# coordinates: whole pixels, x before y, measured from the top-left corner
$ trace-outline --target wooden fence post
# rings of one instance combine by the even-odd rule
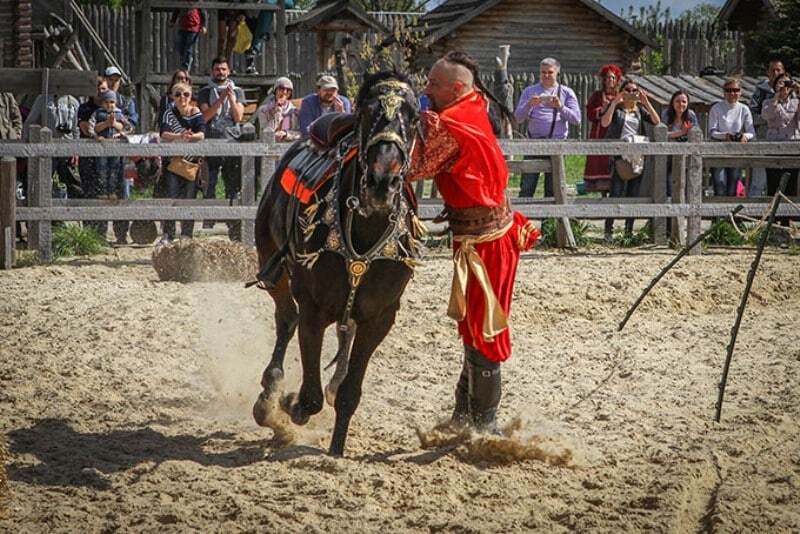
[[[686,201],[686,157],[681,155],[674,155],[672,158],[672,165],[671,176],[672,182],[671,187],[672,191],[671,196],[671,200],[673,204],[684,204]],[[686,244],[686,219],[683,217],[675,217],[672,219],[671,238],[671,242],[682,247]]]
[[[699,207],[702,203],[702,193],[703,167],[702,156],[698,153],[689,156],[688,169],[688,187],[687,198],[688,204]],[[702,219],[700,215],[690,215],[687,219],[687,242],[690,243],[700,235],[701,229]],[[701,130],[695,126],[689,133],[689,143],[693,144],[702,142],[703,135]],[[700,243],[688,253],[692,255],[697,255],[702,253],[702,244]]]
[[[258,198],[262,197],[265,193],[266,188],[269,183],[276,168],[276,159],[265,156],[261,158],[260,181],[257,188],[259,192]],[[263,128],[260,133],[260,140],[264,143],[265,149],[275,144],[274,130],[267,128]]]
[[[12,268],[15,262],[16,218],[16,159],[4,156],[0,162],[0,269],[7,270]]]
[[[288,74],[288,58],[286,32],[285,32],[287,20],[285,6],[285,0],[278,0],[278,10],[275,14],[274,18],[275,26],[276,68],[278,76],[284,76]]]
[[[255,204],[255,191],[256,187],[255,180],[255,158],[252,156],[246,156],[241,158],[241,191],[240,198],[242,206],[251,206]],[[254,231],[254,219],[241,219],[241,242],[247,246],[252,246],[255,244]],[[254,126],[250,125],[251,129]]]
[[[560,155],[551,157],[553,187],[555,202],[556,205],[564,205],[568,203],[566,184],[566,170],[564,156]],[[576,243],[571,228],[569,219],[565,217],[557,219],[556,230],[557,243],[559,248],[576,248]]]
[[[658,204],[665,204],[667,199],[667,156],[655,156],[653,159],[654,165],[652,195],[653,203]],[[663,245],[667,243],[666,228],[666,219],[662,217],[657,217],[652,220],[652,224],[654,240],[655,245]],[[654,142],[667,142],[667,126],[662,123],[654,127]]]
[[[44,157],[29,158],[28,173],[28,205],[32,207],[50,207],[52,203],[52,159]],[[46,263],[52,261],[52,251],[51,247],[52,237],[51,221],[47,220],[28,222],[28,240],[29,248],[37,249],[39,253],[39,261]],[[35,143],[50,143],[52,139],[52,133],[50,129],[31,125],[30,132],[30,142]]]

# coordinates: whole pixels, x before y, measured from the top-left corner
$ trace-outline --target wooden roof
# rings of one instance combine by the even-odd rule
[[[391,31],[376,19],[371,16],[360,6],[349,0],[327,0],[318,1],[314,8],[303,14],[285,28],[287,32],[339,31],[363,31],[370,30],[374,32],[387,34]]]
[[[668,105],[672,94],[680,89],[686,90],[689,96],[691,106],[709,106],[724,99],[723,87],[726,79],[724,76],[695,76],[687,75],[669,76],[647,75],[643,76],[635,75],[627,76],[632,79],[649,94],[652,100],[661,105]],[[736,78],[740,81],[742,91],[739,101],[748,102],[760,79],[751,77]]]
[[[502,2],[504,0],[446,0],[444,3],[429,12],[420,19],[419,27],[425,27],[426,36],[423,42],[424,46],[428,46],[445,37],[461,26]],[[576,0],[619,28],[644,46],[657,47],[655,42],[621,18],[594,0]]]
[[[737,20],[757,19],[757,13],[753,13],[752,9],[766,10],[769,15],[776,15],[776,9],[771,0],[726,0],[717,17],[717,21],[728,23],[730,28],[734,30],[730,23]],[[751,10],[749,11],[741,11],[743,10]]]

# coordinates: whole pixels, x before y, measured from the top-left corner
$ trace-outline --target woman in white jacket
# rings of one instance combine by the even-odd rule
[[[749,108],[738,101],[741,94],[741,87],[739,81],[735,79],[728,79],[724,85],[725,99],[713,105],[710,110],[708,126],[710,139],[717,141],[738,142],[745,143],[753,139],[755,135],[752,115]],[[736,196],[737,185],[741,178],[741,168],[713,168],[712,173],[715,196]]]

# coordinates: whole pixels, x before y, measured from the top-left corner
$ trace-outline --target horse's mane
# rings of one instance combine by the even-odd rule
[[[406,83],[410,86],[412,85],[409,78],[405,75],[395,70],[389,70],[387,71],[380,71],[372,74],[366,77],[359,90],[356,100],[356,107],[360,108],[368,96],[371,89],[378,83],[385,80],[394,79]]]

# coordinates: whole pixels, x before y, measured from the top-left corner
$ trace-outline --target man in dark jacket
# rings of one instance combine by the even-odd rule
[[[767,79],[759,82],[756,86],[748,106],[751,112],[756,130],[757,138],[765,138],[766,134],[766,122],[761,116],[763,103],[774,96],[774,92],[772,88],[772,84],[776,78],[786,72],[782,61],[778,59],[773,59],[769,61],[767,69]],[[748,196],[761,196],[766,194],[766,172],[764,168],[753,168],[748,192]]]
[[[299,120],[301,135],[306,139],[309,135],[309,125],[321,116],[326,114],[335,112],[342,113],[352,113],[352,106],[347,97],[338,94],[338,84],[335,78],[329,75],[322,75],[317,82],[317,92],[309,95],[303,98],[300,109]]]

